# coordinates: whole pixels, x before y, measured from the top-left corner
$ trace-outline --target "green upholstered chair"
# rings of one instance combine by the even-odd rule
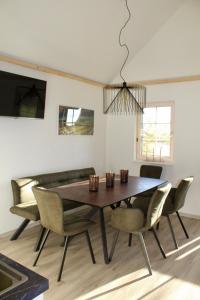
[[[33,187],[33,192],[37,202],[40,215],[41,224],[46,230],[46,232],[42,242],[38,253],[33,266],[35,266],[39,258],[48,237],[51,231],[65,237],[64,250],[59,273],[58,277],[58,281],[61,281],[62,272],[65,260],[67,250],[70,240],[75,236],[81,234],[85,234],[88,244],[93,264],[95,261],[94,255],[88,231],[88,229],[92,222],[88,220],[83,218],[79,218],[72,215],[64,215],[63,201],[62,200],[57,193],[45,190],[37,187]]]
[[[181,218],[178,211],[179,210],[184,206],[185,201],[188,190],[193,181],[193,177],[189,177],[182,180],[181,181],[177,187],[178,188],[172,188],[165,202],[165,204],[163,208],[162,215],[163,216],[167,217],[167,218],[172,236],[174,243],[176,249],[178,249],[178,245],[175,236],[173,228],[171,223],[170,216],[171,214],[176,213],[180,222],[181,225],[187,238],[189,238],[188,234]],[[139,197],[134,200],[134,201],[132,205],[133,208],[137,209],[141,209],[145,215],[147,214],[149,199],[148,197]],[[158,228],[159,222],[157,225],[157,230]]]
[[[154,165],[141,165],[140,170],[140,177],[144,177],[151,178],[160,179],[162,173],[162,169],[164,169],[160,166]],[[156,189],[152,189],[152,190],[144,192],[138,195],[137,197],[141,197],[143,198],[145,197],[150,198],[153,194]],[[130,234],[129,236],[129,240],[128,244],[130,248],[132,241],[132,234]],[[126,203],[128,207],[132,207],[132,206],[131,202],[132,198],[128,201],[126,201]]]
[[[140,177],[144,177],[151,178],[160,179],[162,173],[162,169],[164,169],[160,166],[152,165],[141,165],[140,172]],[[140,196],[146,197],[150,197],[152,196],[155,189],[149,191],[147,191],[140,194]]]
[[[140,177],[144,177],[151,178],[160,179],[162,172],[162,168],[161,166],[151,165],[141,165],[140,170]],[[143,196],[150,197],[152,196],[155,190],[154,188],[153,190],[144,192],[139,195],[143,197],[145,197]],[[124,202],[126,203],[127,207],[131,207],[131,200],[132,198],[128,199],[127,198]],[[129,242],[129,246],[131,246],[131,243],[132,237],[130,234]],[[119,202],[116,206],[119,207],[120,205],[120,203]],[[114,206],[113,204],[112,209],[115,209],[115,204]]]
[[[161,166],[149,165],[141,165],[140,170],[140,177],[146,177],[151,178],[160,179],[162,172],[162,168]]]
[[[181,180],[177,187],[178,188],[172,188],[167,198],[164,206],[163,209],[162,215],[167,217],[168,222],[172,236],[174,243],[176,249],[178,249],[178,245],[176,240],[175,235],[170,218],[170,214],[176,213],[182,228],[185,234],[186,238],[190,238],[187,231],[180,216],[179,211],[184,205],[187,194],[188,191],[192,183],[194,178],[191,176],[192,177],[185,178]]]
[[[149,202],[147,214],[145,215],[142,210],[138,209],[128,208],[124,208],[120,207],[113,210],[111,220],[111,225],[116,231],[114,235],[113,242],[110,254],[110,260],[112,260],[113,255],[116,244],[118,239],[119,233],[121,231],[133,234],[139,237],[142,249],[150,275],[152,272],[148,255],[143,237],[143,233],[149,230],[152,230],[157,241],[160,249],[165,258],[164,252],[157,238],[154,227],[160,219],[162,212],[163,207],[168,194],[171,188],[171,184],[168,184],[164,186],[157,189],[154,193]]]
[[[36,201],[32,191],[32,186],[41,186],[47,189],[59,186],[70,184],[76,182],[87,180],[89,179],[89,175],[94,175],[96,171],[92,168],[86,168],[46,174],[42,174],[33,176],[29,176],[11,181],[14,202],[12,207],[10,209],[11,212],[23,218],[23,222],[12,236],[10,240],[15,240],[18,238],[30,221],[39,221],[40,217]],[[82,204],[76,202],[64,200],[64,210],[70,210],[77,207],[81,206]],[[41,238],[44,234],[44,230],[45,229],[41,228],[41,233],[37,243],[36,242],[35,250],[37,251],[41,242]]]
[[[20,235],[23,231],[30,221],[37,221],[41,218],[40,217],[36,201],[32,192],[32,187],[35,185],[39,184],[38,180],[31,178],[19,178],[21,179],[13,180],[11,182],[13,194],[13,205],[10,209],[11,213],[12,213],[21,217],[24,219],[22,223],[9,240],[16,240]]]

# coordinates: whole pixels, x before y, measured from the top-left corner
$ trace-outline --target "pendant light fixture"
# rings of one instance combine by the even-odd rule
[[[128,0],[125,0],[126,7],[129,15],[125,23],[122,27],[119,33],[119,45],[126,48],[127,54],[120,70],[120,76],[122,80],[122,84],[110,84],[105,86],[103,90],[104,108],[104,113],[122,114],[139,113],[143,113],[143,109],[146,105],[146,89],[144,86],[137,84],[128,84],[125,80],[122,74],[123,69],[128,59],[129,55],[129,49],[126,43],[121,41],[121,35],[126,26],[131,18],[131,12],[128,6]]]

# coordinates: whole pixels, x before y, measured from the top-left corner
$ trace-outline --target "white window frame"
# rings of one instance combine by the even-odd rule
[[[161,102],[151,102],[147,103],[146,107],[165,107],[170,106],[171,108],[171,121],[170,144],[170,157],[162,158],[161,160],[157,159],[153,160],[153,158],[145,157],[144,158],[141,154],[141,137],[140,139],[141,133],[141,121],[142,115],[138,114],[136,120],[136,159],[137,161],[141,161],[159,163],[171,163],[173,162],[174,146],[174,131],[175,111],[175,105],[174,101],[165,101]]]

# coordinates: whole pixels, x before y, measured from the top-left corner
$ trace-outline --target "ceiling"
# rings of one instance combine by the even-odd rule
[[[10,55],[20,59],[50,67],[103,82],[110,82],[118,72],[122,63],[126,52],[118,46],[118,36],[120,28],[123,24],[127,17],[127,13],[124,0],[14,0],[0,0],[0,44],[1,54]],[[132,14],[132,18],[126,29],[123,37],[128,44],[131,52],[130,59],[147,43],[160,28],[175,12],[183,4],[184,0],[130,0],[128,1]]]

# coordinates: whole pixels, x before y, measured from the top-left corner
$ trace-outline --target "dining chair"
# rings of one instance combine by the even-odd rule
[[[89,249],[92,261],[95,265],[95,259],[91,243],[89,234],[88,229],[92,222],[88,220],[83,218],[79,218],[72,215],[64,215],[63,202],[57,193],[40,188],[34,186],[32,189],[37,202],[38,207],[40,215],[41,224],[46,230],[46,232],[35,260],[33,266],[36,266],[37,263],[45,244],[50,233],[53,232],[65,237],[64,248],[62,259],[57,281],[61,280],[62,273],[64,265],[67,249],[72,238],[80,234],[85,234]]]
[[[162,169],[164,169],[160,166],[154,165],[141,165],[140,170],[140,177],[144,177],[151,178],[160,179],[162,173]],[[143,201],[144,196],[145,197],[149,199],[151,197],[156,189],[151,189],[153,190],[143,192],[136,196],[138,197],[136,198],[140,197],[141,201]],[[130,200],[125,201],[127,207],[132,207],[132,200],[133,198],[128,199]],[[131,247],[132,241],[132,233],[131,235],[130,233],[129,238],[128,246]],[[147,207],[148,205],[149,200],[147,200]]]
[[[157,189],[154,193],[149,202],[147,214],[146,217],[141,209],[137,209],[121,207],[117,208],[112,211],[111,225],[116,231],[113,237],[113,241],[109,258],[110,262],[113,256],[116,245],[119,235],[120,231],[126,232],[130,234],[130,233],[138,236],[141,246],[146,263],[150,276],[152,272],[148,255],[143,236],[144,233],[149,230],[152,230],[153,233],[160,250],[164,258],[166,258],[165,254],[159,241],[155,231],[154,227],[160,219],[162,212],[163,207],[168,194],[171,188],[171,184],[169,183],[164,186]]]
[[[172,224],[170,219],[170,215],[176,213],[177,216],[183,230],[185,234],[186,238],[190,238],[179,213],[179,210],[184,206],[187,193],[192,183],[194,178],[191,176],[181,180],[177,187],[178,188],[172,188],[167,198],[163,208],[162,215],[163,216],[167,217],[167,219],[171,233],[174,243],[176,249],[178,249],[178,244],[176,240],[175,235]],[[159,226],[159,222],[157,226],[157,230]]]
[[[164,169],[160,166],[154,165],[141,165],[140,170],[140,177],[145,177],[149,178],[160,179],[162,173],[162,169]],[[142,192],[139,196],[151,197],[152,196],[155,189],[151,189],[153,190]]]
[[[146,177],[151,178],[160,179],[162,173],[162,169],[164,169],[160,166],[154,165],[141,165],[140,170],[140,177]]]

